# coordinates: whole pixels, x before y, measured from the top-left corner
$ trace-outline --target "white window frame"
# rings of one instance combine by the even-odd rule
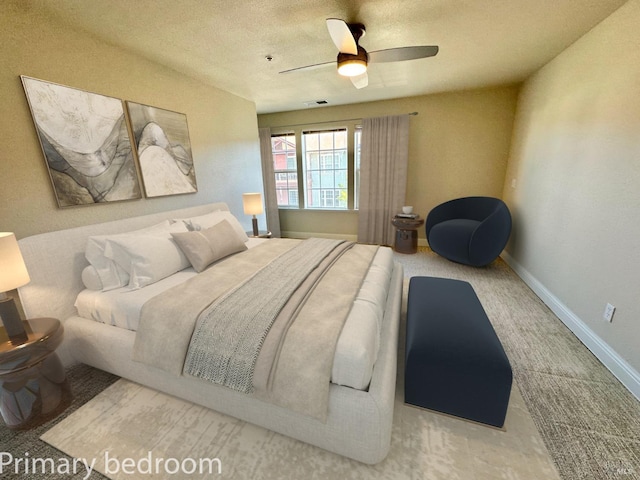
[[[357,142],[361,137],[361,127],[359,121],[351,121],[333,124],[327,123],[311,125],[284,127],[280,129],[272,129],[272,137],[277,137],[294,134],[295,140],[297,165],[295,170],[287,170],[287,172],[297,173],[298,185],[298,206],[279,205],[279,209],[298,209],[338,211],[353,211],[358,209],[359,181],[359,169],[356,165],[356,155],[360,156],[359,146]],[[312,188],[307,188],[306,153],[303,138],[305,132],[327,132],[345,129],[347,133],[346,164],[346,171],[347,183],[346,187],[347,199],[346,206],[334,206],[340,203],[339,198],[341,189],[334,183],[331,187],[322,185]],[[333,190],[333,206],[327,206],[322,203],[318,206],[311,206],[307,204],[307,195],[311,195],[311,191]],[[334,151],[322,150],[312,150],[318,153],[318,167],[326,166],[330,163],[335,176],[335,171],[343,171],[345,168],[335,168],[341,164],[336,158]],[[322,168],[312,170],[321,175]],[[284,170],[278,170],[275,172],[284,172]],[[288,198],[291,204],[291,194]]]

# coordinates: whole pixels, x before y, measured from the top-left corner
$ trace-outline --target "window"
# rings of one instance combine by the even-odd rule
[[[298,180],[296,154],[296,139],[294,134],[287,134],[272,137],[272,153],[276,184],[277,206],[298,207]]]
[[[293,133],[289,132],[272,136],[272,148],[278,203],[278,207],[345,210],[358,208],[360,149],[361,128],[354,125],[345,127],[322,130],[298,130]]]
[[[354,201],[354,209],[359,209],[360,180],[361,147],[362,127],[360,126],[356,126],[354,134]]]
[[[341,129],[330,131],[308,131],[302,133],[302,145],[304,161],[303,165],[305,182],[304,186],[305,194],[305,208],[326,208],[347,209],[348,189],[347,148],[347,129]]]
[[[289,198],[289,205],[298,205],[298,192],[293,190],[289,190],[288,192]]]

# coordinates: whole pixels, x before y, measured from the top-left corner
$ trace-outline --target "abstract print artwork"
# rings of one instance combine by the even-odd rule
[[[63,207],[135,199],[141,198],[141,190],[126,122],[122,100],[28,77],[21,76],[22,82],[59,206]]]
[[[168,110],[127,101],[126,102],[136,147],[137,154],[145,192],[147,197],[153,197],[197,192],[197,188],[188,129],[186,115]]]

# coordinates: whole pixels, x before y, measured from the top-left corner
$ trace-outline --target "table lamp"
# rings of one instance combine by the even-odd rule
[[[15,236],[13,233],[5,232],[0,232],[0,318],[12,344],[20,344],[25,342],[28,338],[23,324],[13,298],[9,297],[5,292],[18,288],[28,283],[30,279]]]
[[[262,201],[260,193],[243,193],[243,201],[244,213],[247,215],[253,215],[252,222],[253,232],[253,236],[255,237],[259,236],[258,223],[256,215],[263,213],[263,208]]]

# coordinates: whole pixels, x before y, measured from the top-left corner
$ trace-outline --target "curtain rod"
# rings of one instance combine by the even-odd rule
[[[351,118],[349,119],[343,119],[327,121],[315,122],[304,123],[298,124],[285,125],[270,127],[271,128],[283,128],[303,126],[316,125],[331,123],[345,122],[350,121],[361,121],[363,118]],[[413,116],[417,116],[419,112],[411,112],[406,115]]]

